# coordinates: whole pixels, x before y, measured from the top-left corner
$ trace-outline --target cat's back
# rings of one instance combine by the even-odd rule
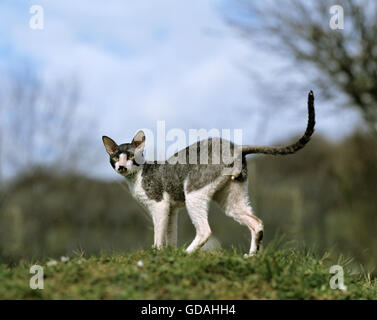
[[[181,150],[168,159],[168,162],[171,163],[177,158],[180,163],[184,159],[186,163],[198,165],[202,164],[227,165],[224,162],[224,155],[233,155],[234,151],[235,144],[228,140],[222,138],[216,137],[205,139],[193,143],[187,147]]]
[[[165,163],[146,163],[143,167],[142,178],[142,185],[148,197],[159,202],[163,197],[163,193],[167,192],[174,201],[185,201],[185,187],[187,192],[197,190],[211,183],[221,176],[225,167],[233,165],[232,163],[224,162],[223,153],[223,148],[226,148],[225,153],[229,153],[233,155],[234,149],[234,144],[227,140],[219,138],[212,138],[199,141],[181,150],[168,159]]]

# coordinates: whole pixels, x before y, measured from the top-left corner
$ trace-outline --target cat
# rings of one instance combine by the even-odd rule
[[[296,143],[285,147],[246,146],[237,146],[232,142],[219,138],[210,138],[197,142],[178,152],[164,163],[146,162],[143,155],[145,144],[145,135],[143,131],[138,131],[131,143],[119,144],[107,136],[102,137],[105,148],[110,157],[110,163],[116,172],[125,177],[130,191],[133,196],[148,212],[152,217],[154,228],[154,247],[160,250],[164,245],[177,246],[177,210],[185,206],[193,224],[196,230],[196,236],[186,250],[190,253],[202,247],[211,235],[211,229],[208,222],[208,210],[211,199],[216,201],[225,212],[229,216],[241,224],[247,226],[251,233],[251,241],[249,253],[245,257],[254,255],[261,248],[264,229],[263,222],[253,213],[248,196],[247,169],[246,155],[251,154],[285,155],[294,153],[304,147],[309,141],[314,131],[315,122],[314,95],[311,90],[308,95],[308,121],[305,133]],[[199,158],[203,150],[209,155],[215,147],[225,148],[227,144],[234,160],[238,155],[240,166],[236,171],[231,168],[234,163],[215,158],[214,153],[207,163],[202,163]],[[187,164],[175,163],[177,158],[184,159],[192,156],[191,150],[196,150],[197,156],[194,163],[190,160]]]

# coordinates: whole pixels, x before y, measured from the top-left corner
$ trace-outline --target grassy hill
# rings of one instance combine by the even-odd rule
[[[370,279],[367,274],[353,273],[347,268],[347,261],[340,261],[337,263],[345,267],[344,277],[347,291],[334,290],[330,289],[329,280],[333,275],[329,273],[329,267],[333,264],[327,255],[318,258],[311,250],[277,249],[270,246],[250,259],[243,259],[241,252],[231,251],[198,252],[188,256],[182,249],[146,250],[129,253],[107,254],[85,258],[79,254],[64,263],[60,260],[53,266],[49,260],[30,263],[22,262],[14,267],[0,266],[0,299],[6,299],[377,299],[377,279]],[[35,263],[44,267],[44,290],[29,289],[30,266]]]

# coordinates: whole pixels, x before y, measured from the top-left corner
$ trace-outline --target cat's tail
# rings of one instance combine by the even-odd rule
[[[310,138],[314,131],[315,121],[314,98],[313,90],[308,93],[308,121],[306,130],[303,136],[295,143],[288,146],[282,147],[255,146],[242,146],[242,154],[246,155],[247,154],[255,154],[259,153],[259,154],[282,155],[291,154],[301,149],[309,142]]]

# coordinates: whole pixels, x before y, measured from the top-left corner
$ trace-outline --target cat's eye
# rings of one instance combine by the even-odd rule
[[[134,159],[134,155],[130,155],[128,158],[130,159],[128,160],[133,160]]]
[[[113,156],[113,159],[116,163],[119,159],[119,157],[115,156],[114,158]]]

